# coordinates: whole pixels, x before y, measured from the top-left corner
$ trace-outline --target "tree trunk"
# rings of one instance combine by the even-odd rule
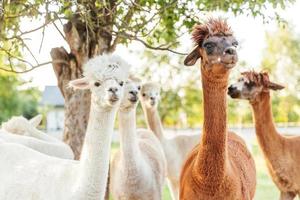
[[[58,82],[58,86],[65,100],[64,140],[73,150],[75,155],[75,159],[79,159],[86,131],[90,107],[90,92],[87,90],[74,90],[68,87],[68,81],[82,77],[82,66],[88,59],[101,54],[104,52],[111,52],[110,46],[112,38],[111,33],[111,27],[98,28],[97,30],[90,30],[81,22],[74,17],[74,20],[69,21],[64,27],[65,38],[70,48],[70,54],[63,47],[53,48],[50,53],[53,61],[57,60],[61,63],[54,62],[53,66]],[[105,199],[108,199],[109,192],[107,188],[107,194]]]

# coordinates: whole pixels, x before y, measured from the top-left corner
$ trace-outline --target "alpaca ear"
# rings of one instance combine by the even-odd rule
[[[268,88],[274,90],[280,90],[285,88],[285,87],[279,84],[271,82],[268,83]]]
[[[34,127],[36,127],[41,123],[42,119],[42,115],[40,114],[36,116],[29,120],[29,123]]]
[[[184,63],[184,65],[189,66],[190,66],[194,65],[199,58],[200,58],[199,48],[198,46],[185,58]]]
[[[76,79],[69,82],[68,86],[71,88],[75,89],[79,89],[84,90],[82,89],[87,89],[91,88],[89,86],[89,82],[87,78],[85,76],[84,78]]]

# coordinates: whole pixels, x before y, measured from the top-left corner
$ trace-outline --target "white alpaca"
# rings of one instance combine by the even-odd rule
[[[28,120],[21,116],[17,116],[13,117],[8,121],[2,124],[2,128],[0,131],[0,138],[2,141],[15,143],[23,145],[42,153],[52,156],[68,159],[73,159],[74,157],[73,151],[71,149],[68,145],[61,141],[44,133],[36,128],[40,123],[42,119],[42,115],[38,115],[30,120]]]
[[[153,131],[159,140],[163,148],[165,155],[167,163],[167,171],[168,185],[171,191],[172,197],[174,199],[179,199],[179,182],[181,170],[183,164],[187,157],[189,153],[198,143],[200,136],[199,134],[193,135],[180,135],[170,138],[165,137],[164,132],[159,115],[157,108],[158,102],[160,98],[160,86],[156,83],[152,82],[148,82],[143,84],[140,91],[140,95],[141,103],[146,119],[148,128]]]
[[[165,170],[166,166],[164,154],[158,139],[148,130],[136,130],[136,108],[138,100],[138,88],[136,84],[130,81],[131,82],[126,83],[123,100],[121,102],[118,118],[119,122],[120,142],[120,150],[115,155],[112,161],[110,175],[110,190],[115,200],[158,200],[162,198],[162,191],[166,173]]]
[[[49,156],[40,153],[22,145],[10,143],[0,143],[0,199],[7,200],[77,200],[103,200],[104,198],[108,174],[110,152],[111,140],[113,129],[115,116],[121,99],[123,95],[123,81],[127,80],[129,67],[122,59],[117,56],[111,55],[102,55],[90,60],[84,65],[84,73],[85,77],[70,82],[70,86],[77,89],[91,89],[91,104],[90,115],[82,152],[80,161],[62,159]]]

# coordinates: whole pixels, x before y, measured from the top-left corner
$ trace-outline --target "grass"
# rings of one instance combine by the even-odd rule
[[[267,169],[262,153],[257,144],[255,140],[252,146],[252,154],[254,157],[256,165],[257,175],[257,184],[256,191],[255,200],[264,200],[275,199],[279,199],[279,192],[275,185],[272,181],[268,173]],[[165,186],[163,192],[163,200],[171,200],[171,196],[169,190],[167,186]],[[113,142],[112,147],[112,154],[114,154],[117,150],[119,148],[119,144]]]
[[[253,146],[252,152],[254,157],[256,166],[257,174],[257,185],[256,189],[255,200],[270,199],[279,199],[279,191],[271,179],[270,175],[268,173],[265,161],[264,160],[262,153],[257,144],[256,142]]]

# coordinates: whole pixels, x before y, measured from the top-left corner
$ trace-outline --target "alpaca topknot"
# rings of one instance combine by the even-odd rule
[[[203,41],[209,36],[220,35],[228,36],[233,35],[233,32],[230,26],[228,25],[227,20],[219,17],[220,18],[209,18],[205,23],[196,25],[193,27],[192,38],[196,46],[197,45],[202,46]]]
[[[85,64],[83,68],[84,70],[84,76],[90,79],[97,80],[103,80],[111,78],[114,78],[118,80],[127,80],[127,79],[129,75],[130,65],[118,55],[110,54],[104,54],[95,57],[91,59],[86,63]]]
[[[264,71],[257,73],[259,72],[252,71],[248,71],[246,72],[240,73],[244,76],[250,81],[255,83],[256,85],[267,86],[268,86],[269,82],[270,82],[268,73],[266,72],[262,72]]]
[[[156,83],[158,82],[154,82],[150,81],[152,82],[147,82],[142,85],[142,88],[145,89],[151,89],[149,88],[154,89],[160,90],[161,87],[160,84]]]

